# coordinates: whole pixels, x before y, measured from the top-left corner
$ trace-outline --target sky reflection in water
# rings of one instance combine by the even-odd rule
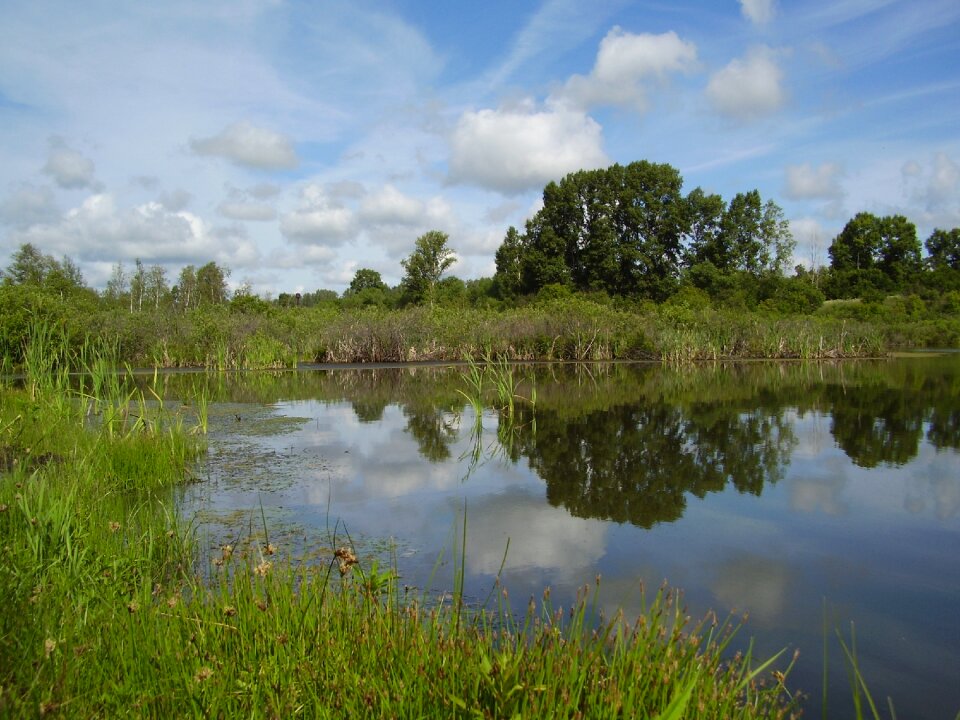
[[[446,557],[433,578],[434,589],[452,588],[452,553],[466,507],[468,593],[485,597],[509,545],[503,577],[517,610],[550,585],[555,602],[568,602],[577,587],[603,576],[601,601],[608,616],[623,606],[628,616],[640,610],[640,583],[653,590],[664,578],[683,590],[692,615],[735,609],[751,614],[746,633],[755,637],[761,655],[799,646],[802,656],[793,682],[819,698],[824,604],[833,626],[856,621],[859,657],[876,698],[892,695],[901,717],[952,717],[960,707],[960,503],[960,369],[955,358],[835,365],[765,365],[674,370],[629,365],[517,368],[521,395],[529,396],[529,381],[536,378],[537,408],[522,404],[509,428],[495,410],[484,410],[478,447],[472,410],[456,390],[463,387],[458,369],[320,370],[258,378],[254,388],[241,376],[216,387],[207,482],[191,487],[182,501],[187,514],[201,510],[202,527],[212,545],[238,532],[234,509],[258,520],[261,501],[273,531],[316,540],[334,525],[374,553],[393,537],[403,581],[419,586],[427,582],[442,550]],[[831,650],[831,692],[836,703],[849,700],[837,648]],[[471,466],[472,452],[479,447],[481,460]]]

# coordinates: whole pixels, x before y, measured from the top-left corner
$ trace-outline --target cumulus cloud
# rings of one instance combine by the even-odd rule
[[[915,207],[911,215],[926,224],[941,227],[955,227],[960,225],[960,167],[947,152],[939,151],[928,161],[909,160],[902,166],[901,171],[906,193]]]
[[[50,222],[58,217],[59,213],[52,188],[46,187],[39,187],[28,184],[23,184],[15,188],[12,193],[0,202],[0,222],[20,228],[25,228],[35,224]]]
[[[593,69],[588,76],[574,75],[569,79],[557,98],[583,108],[600,105],[630,106],[642,112],[648,108],[646,83],[650,81],[665,82],[671,73],[692,71],[697,65],[697,53],[695,44],[680,39],[674,31],[661,34],[632,34],[615,26],[602,40]]]
[[[349,209],[332,200],[320,185],[311,184],[302,189],[300,208],[283,216],[281,220],[281,233],[291,241],[303,243],[319,243],[329,245],[338,245],[355,235],[356,229],[354,213]]]
[[[187,212],[171,212],[159,203],[153,202],[126,209],[119,208],[110,194],[95,194],[86,198],[82,204],[70,210],[57,222],[38,224],[11,234],[11,240],[17,244],[29,242],[49,252],[71,255],[82,261],[114,262],[136,258],[161,263],[218,261],[230,264],[253,262],[257,257],[256,249],[240,232],[211,227],[199,217]]]
[[[449,202],[441,196],[430,197],[424,200],[404,193],[390,183],[376,190],[364,193],[358,207],[357,218],[361,231],[392,258],[409,253],[417,236],[429,230],[438,230],[449,233],[454,237],[458,250],[460,246],[460,227],[455,213]]]
[[[594,168],[608,165],[608,160],[602,148],[602,129],[598,123],[581,111],[562,106],[555,106],[539,111],[527,106],[521,108],[471,111],[461,115],[450,141],[449,179],[454,182],[473,184],[507,194],[512,194],[539,187],[568,173],[583,168]]]
[[[386,224],[415,225],[422,221],[424,213],[424,204],[417,199],[404,194],[391,185],[386,185],[377,193],[364,197],[360,207],[360,216],[365,221],[377,224]]]
[[[60,138],[55,137],[50,140],[50,148],[47,160],[42,170],[46,174],[52,177],[55,183],[60,187],[66,189],[82,189],[86,188],[97,189],[98,185],[94,177],[95,169],[94,162],[69,146]]]
[[[774,0],[740,0],[741,10],[742,14],[755,25],[764,25],[770,22],[773,18],[775,14],[775,4]]]
[[[400,226],[408,228],[413,228],[450,230],[456,224],[452,208],[446,200],[439,196],[431,197],[425,201],[403,193],[390,183],[379,190],[366,194],[360,204],[358,215],[364,225],[378,227]]]
[[[712,75],[707,85],[706,94],[713,107],[721,114],[741,121],[748,121],[773,113],[782,107],[786,99],[783,83],[783,74],[776,60],[775,54],[769,47],[759,46],[751,50],[745,58],[733,60],[722,69]]]
[[[842,168],[836,163],[824,163],[815,168],[808,163],[797,165],[788,165],[786,171],[785,196],[793,200],[810,199],[834,199],[843,193],[838,182],[843,173]]]
[[[222,157],[238,165],[257,169],[270,170],[290,169],[298,166],[298,159],[290,139],[283,135],[272,130],[255,126],[247,122],[240,122],[228,126],[218,134],[211,137],[191,140],[190,145],[193,152],[199,155]]]

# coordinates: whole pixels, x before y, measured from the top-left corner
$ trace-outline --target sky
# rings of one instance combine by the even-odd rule
[[[359,268],[377,269],[389,285],[398,283],[417,236],[433,228],[447,233],[458,260],[450,272],[464,279],[493,275],[495,252],[510,225],[520,228],[538,209],[544,185],[576,170],[647,160],[677,167],[687,192],[699,186],[726,199],[755,188],[782,207],[798,242],[795,263],[827,265],[830,241],[856,212],[905,215],[918,226],[921,242],[935,228],[960,227],[960,4],[954,0],[746,0],[632,2],[628,0],[346,1],[231,0],[142,2],[0,0],[0,268],[24,242],[78,263],[89,285],[103,288],[116,262],[164,266],[172,283],[184,265],[216,262],[230,269],[232,286],[246,284],[265,297],[324,289],[343,291]]]

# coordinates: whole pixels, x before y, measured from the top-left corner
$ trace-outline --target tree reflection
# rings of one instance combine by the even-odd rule
[[[829,393],[832,419],[831,431],[839,447],[844,450],[854,463],[865,468],[872,468],[881,463],[901,466],[917,455],[922,432],[925,403],[914,394],[887,388],[865,387],[853,392],[844,392],[835,387]]]
[[[421,455],[431,462],[439,462],[449,459],[451,455],[450,445],[457,438],[457,429],[448,414],[439,409],[408,406],[402,411],[407,419],[406,429],[417,442]]]
[[[536,380],[537,410],[521,404],[513,421],[501,416],[497,431],[499,456],[512,463],[526,459],[546,483],[549,502],[568,508],[575,515],[604,518],[646,526],[675,520],[684,513],[686,493],[701,497],[731,485],[741,492],[762,493],[765,483],[780,480],[795,442],[789,416],[813,412],[830,417],[831,436],[852,462],[864,468],[908,463],[916,457],[924,440],[936,449],[960,450],[960,364],[956,355],[937,358],[833,363],[766,363],[668,368],[630,364],[554,365],[525,369],[525,382]],[[459,430],[452,418],[464,408],[460,370],[417,368],[359,369],[246,375],[184,374],[165,376],[166,392],[175,397],[265,403],[294,399],[351,403],[359,422],[381,422],[386,407],[399,406],[406,419],[406,429],[424,457],[432,462],[450,461]]]
[[[702,415],[663,403],[614,406],[607,410],[569,417],[551,411],[537,412],[536,433],[527,422],[522,453],[546,484],[549,503],[563,506],[577,516],[628,522],[644,527],[680,519],[685,509],[687,492],[699,497],[725,489],[728,482],[742,492],[761,493],[764,483],[779,481],[795,441],[791,428],[782,416],[709,407]]]

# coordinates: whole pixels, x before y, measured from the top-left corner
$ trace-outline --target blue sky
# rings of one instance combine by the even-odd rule
[[[232,269],[232,284],[248,282],[260,294],[344,288],[358,268],[371,267],[394,285],[417,236],[430,228],[446,231],[459,260],[452,272],[465,279],[494,273],[493,255],[509,225],[520,226],[537,209],[543,185],[574,170],[645,159],[677,166],[689,191],[698,186],[726,197],[755,188],[783,206],[798,242],[796,262],[825,265],[831,239],[855,212],[903,213],[918,225],[922,241],[934,227],[960,227],[960,4],[953,0],[852,0],[688,2],[545,0],[541,2],[345,2],[262,0],[223,2],[0,2],[0,264],[25,241],[78,262],[90,284],[102,287],[116,261],[164,265],[173,281],[183,265],[216,261]]]

